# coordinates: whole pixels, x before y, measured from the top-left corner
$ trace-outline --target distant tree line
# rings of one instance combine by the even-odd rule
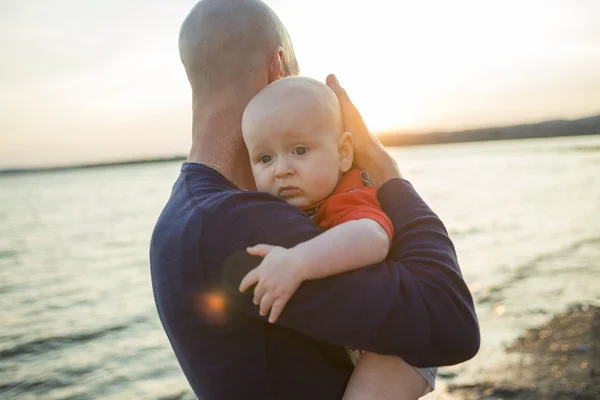
[[[378,136],[384,146],[402,146],[480,141],[501,140],[569,136],[576,136],[600,134],[600,115],[574,120],[555,120],[532,124],[501,127],[496,127],[450,132],[413,133],[401,132],[390,132]]]

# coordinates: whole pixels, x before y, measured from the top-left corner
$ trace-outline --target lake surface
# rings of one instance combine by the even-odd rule
[[[180,162],[173,162],[0,176],[0,398],[89,398],[118,399],[141,398],[156,399],[193,398],[160,324],[153,301],[149,272],[148,247],[153,226],[179,172]],[[482,352],[473,360],[453,369],[461,376],[476,374],[478,364],[491,361],[495,353],[524,330],[545,321],[576,302],[600,304],[600,136],[581,137],[439,145],[390,149],[408,178],[445,223],[456,246],[464,276],[473,292],[482,331]]]

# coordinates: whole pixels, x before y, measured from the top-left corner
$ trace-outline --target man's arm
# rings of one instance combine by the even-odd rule
[[[327,342],[350,346],[378,353],[398,355],[413,366],[438,366],[455,364],[471,358],[479,349],[479,331],[472,298],[460,272],[453,246],[442,223],[423,201],[407,181],[395,179],[383,184],[378,193],[382,207],[396,228],[388,260],[379,264],[323,279],[305,282],[298,289],[279,318],[278,323]],[[228,299],[230,307],[252,317],[261,318],[251,296],[236,294],[239,282],[245,273],[260,263],[261,258],[246,256],[245,248],[262,242],[289,248],[313,238],[321,233],[311,220],[300,211],[284,202],[262,193],[252,192],[241,192],[234,195],[211,213],[207,225],[212,231],[207,244],[214,249],[221,247],[223,251],[211,254],[211,260],[220,265],[237,251],[241,252],[223,269],[238,268],[244,270],[238,281],[226,285],[234,289]],[[226,240],[227,246],[219,245]]]
[[[321,340],[384,354],[398,355],[410,364],[419,367],[451,365],[465,361],[477,353],[480,343],[479,328],[471,295],[461,275],[453,245],[444,226],[407,181],[402,180],[399,169],[395,161],[369,132],[360,115],[335,77],[331,74],[327,79],[328,86],[336,93],[342,109],[345,129],[354,133],[355,164],[361,169],[368,170],[378,189],[378,197],[384,212],[391,218],[395,231],[389,258],[380,264],[319,280],[308,281],[301,285],[277,322]],[[216,247],[231,233],[235,236],[223,254],[217,255],[223,262],[239,250],[238,259],[231,259],[230,265],[248,271],[260,263],[260,258],[253,258],[244,251],[247,246],[259,243],[268,243],[288,248],[317,236],[321,232],[303,213],[287,204],[265,195],[248,192],[239,199],[230,199],[239,211],[228,215],[238,224],[216,225]],[[231,295],[231,306],[247,315],[259,317],[251,296]],[[244,272],[232,286],[235,292]],[[233,227],[245,228],[231,231]]]

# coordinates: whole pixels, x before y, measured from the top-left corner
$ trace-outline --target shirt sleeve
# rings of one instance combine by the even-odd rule
[[[461,275],[454,248],[442,223],[406,180],[395,179],[384,184],[377,193],[384,212],[390,217],[394,227],[394,235],[388,259],[371,267],[303,283],[287,304],[277,323],[326,342],[402,357],[406,362],[418,367],[451,365],[465,361],[477,353],[480,341],[478,324],[471,295]],[[205,265],[220,266],[215,273],[231,270],[238,272],[225,274],[224,286],[230,288],[227,303],[232,310],[265,321],[252,301],[252,293],[241,294],[235,290],[246,271],[258,265],[260,259],[245,255],[245,248],[259,243],[273,244],[288,248],[317,236],[321,231],[303,212],[272,196],[256,192],[240,192],[223,202],[206,218],[202,246]]]
[[[354,191],[336,194],[329,198],[315,216],[314,220],[322,229],[326,230],[346,222],[365,218],[373,220],[379,224],[386,232],[391,242],[393,235],[393,226],[391,221],[381,208],[377,196],[377,192],[373,186],[368,186]]]

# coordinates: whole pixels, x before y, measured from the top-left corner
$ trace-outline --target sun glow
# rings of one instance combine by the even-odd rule
[[[504,1],[454,0],[388,1],[351,2],[339,0],[264,0],[278,13],[291,35],[303,75],[324,81],[328,73],[335,73],[363,115],[372,131],[431,131],[511,124],[555,118],[576,118],[600,112],[600,2],[593,0],[570,2],[555,0]],[[190,89],[178,56],[177,40],[180,24],[196,1],[154,2],[152,7],[141,8],[126,2],[104,2],[100,5],[72,0],[67,7],[55,7],[52,2],[15,2],[0,15],[0,37],[5,45],[0,71],[0,167],[55,165],[186,154],[189,147],[191,118]]]
[[[287,2],[273,0],[269,2],[288,26],[294,42],[303,74],[323,80],[328,73],[335,72],[359,108],[373,131],[396,129],[431,129],[496,124],[511,117],[516,120],[543,118],[554,108],[554,112],[568,113],[568,102],[558,100],[552,105],[529,102],[527,106],[518,101],[524,90],[542,91],[554,80],[565,79],[569,69],[581,70],[581,66],[573,63],[574,54],[588,51],[600,62],[599,47],[565,48],[565,38],[574,33],[578,22],[573,8],[556,1],[519,1],[487,2],[468,0],[448,2],[426,0],[417,2],[394,2],[372,0],[368,4],[330,1],[306,0],[300,10]],[[594,99],[600,100],[600,94],[585,93],[591,111]],[[518,99],[507,102],[511,95]],[[305,24],[310,19],[310,30]],[[505,102],[499,109],[498,102]]]

